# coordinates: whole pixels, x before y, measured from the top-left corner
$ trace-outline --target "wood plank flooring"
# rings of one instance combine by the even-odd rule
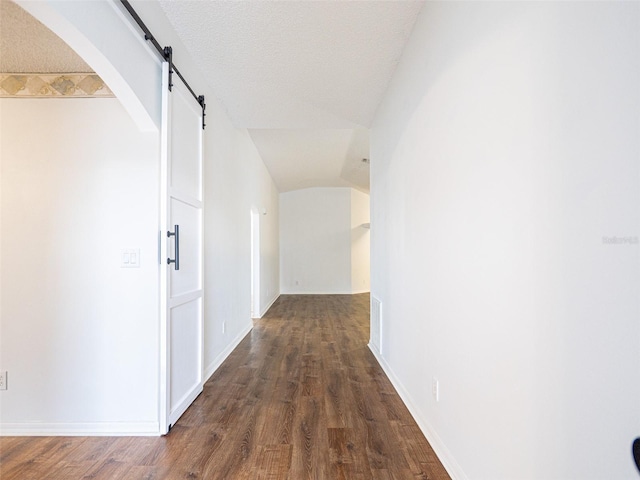
[[[0,476],[1,480],[56,479],[112,479],[143,480],[161,479],[280,480],[328,479],[363,480],[417,479],[444,480],[449,477],[366,345],[368,341],[369,294],[356,295],[282,295],[263,319],[255,321],[255,327],[205,385],[204,391],[165,437],[0,437]]]

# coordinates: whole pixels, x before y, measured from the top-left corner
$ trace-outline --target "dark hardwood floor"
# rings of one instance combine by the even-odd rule
[[[366,345],[368,341],[369,295],[283,295],[212,377],[204,386],[204,391],[166,437],[0,437],[0,476],[1,480],[54,479],[252,479],[320,479],[420,479],[445,480],[449,477]]]

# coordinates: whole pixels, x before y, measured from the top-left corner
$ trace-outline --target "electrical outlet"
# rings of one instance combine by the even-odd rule
[[[0,390],[7,390],[7,372],[5,371],[0,371]]]
[[[439,403],[439,380],[434,376],[432,379],[432,395],[435,401]]]
[[[224,334],[226,331],[226,321],[223,321],[222,324],[222,333]]]

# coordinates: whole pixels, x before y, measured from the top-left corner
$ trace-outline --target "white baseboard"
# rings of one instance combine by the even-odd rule
[[[0,423],[0,436],[160,436],[160,427],[158,422],[100,422],[96,423]],[[254,325],[250,323],[242,330],[205,370],[204,381],[206,382],[222,363],[252,329]],[[197,391],[193,393],[196,396],[201,392]],[[190,403],[190,398],[184,401]]]
[[[363,289],[361,290],[354,290],[350,293],[355,294],[359,294],[370,293],[370,289]]]
[[[396,390],[441,462],[448,473],[452,480],[468,480],[468,478],[449,450],[445,445],[442,440],[427,420],[421,415],[412,398],[374,345],[368,344],[369,348]]]
[[[191,391],[187,392],[179,402],[177,406],[170,412],[169,419],[169,425],[173,426],[191,405],[200,394],[203,390],[202,385],[203,387],[204,382],[201,384],[197,384]]]
[[[160,435],[158,422],[109,422],[87,423],[4,423],[0,424],[0,436],[158,436]]]
[[[204,379],[203,384],[207,381],[226,359],[231,353],[253,328],[253,324],[251,322],[247,327],[242,330],[230,343],[206,368],[204,374]]]
[[[262,318],[276,301],[279,298],[280,294],[281,293],[277,293],[273,298],[267,305],[260,313],[260,316],[257,318]]]
[[[281,292],[281,294],[294,295],[350,295],[354,292],[350,291],[296,291],[290,290],[288,291]]]

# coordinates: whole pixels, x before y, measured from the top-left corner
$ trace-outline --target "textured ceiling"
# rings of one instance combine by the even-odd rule
[[[200,65],[212,86],[221,98],[236,125],[248,128],[350,128],[356,126],[368,127],[395,68],[422,4],[417,2],[391,1],[185,1],[160,0],[161,5],[184,44]]]
[[[8,0],[0,0],[0,73],[89,73],[93,70],[63,41],[41,23],[16,4]]]
[[[197,62],[236,126],[248,129],[275,181],[281,191],[312,186],[346,185],[368,190],[368,175],[360,160],[368,156],[368,136],[365,145],[355,139],[364,137],[359,129],[369,127],[382,96],[385,92],[423,2],[413,1],[188,1],[160,0],[160,5],[187,49]]]

